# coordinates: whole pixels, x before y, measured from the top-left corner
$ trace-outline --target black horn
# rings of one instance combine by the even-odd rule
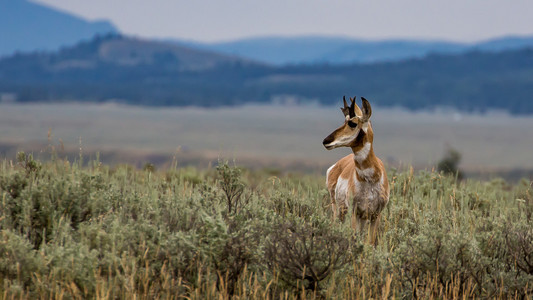
[[[351,102],[351,104],[349,110],[349,114],[350,118],[352,118],[356,116],[355,111],[354,109],[355,105],[356,96],[352,97],[354,98],[350,98]]]
[[[344,95],[343,98],[344,108],[348,108],[348,106]]]

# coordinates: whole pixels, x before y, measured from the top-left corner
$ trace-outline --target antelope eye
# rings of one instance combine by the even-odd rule
[[[348,126],[352,128],[355,128],[357,125],[357,123],[353,122],[351,121],[352,120],[348,121]]]

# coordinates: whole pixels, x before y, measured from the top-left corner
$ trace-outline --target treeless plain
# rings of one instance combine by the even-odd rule
[[[157,108],[138,107],[112,104],[11,104],[1,103],[0,108],[0,154],[11,159],[16,151],[27,151],[46,158],[52,147],[60,155],[79,155],[80,149],[85,157],[94,158],[99,151],[101,160],[112,163],[133,163],[139,166],[149,162],[163,167],[174,161],[179,165],[190,165],[205,166],[220,158],[234,160],[239,164],[255,167],[269,167],[320,172],[348,153],[350,149],[338,149],[328,152],[322,145],[322,139],[343,123],[342,114],[338,107],[306,106],[256,105],[210,109],[189,107]],[[468,172],[487,173],[517,169],[528,170],[533,169],[533,117],[514,116],[501,112],[491,112],[484,114],[467,114],[445,109],[433,111],[412,112],[401,109],[384,108],[374,105],[371,119],[375,134],[374,146],[376,152],[389,167],[403,167],[411,165],[417,168],[432,168],[443,156],[448,148],[454,148],[462,154],[461,168]]]

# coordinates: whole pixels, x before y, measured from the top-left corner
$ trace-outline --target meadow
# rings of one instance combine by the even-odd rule
[[[82,152],[88,158],[95,158],[98,151],[100,161],[111,164],[128,163],[141,167],[146,163],[151,163],[159,167],[168,167],[173,160],[177,160],[180,166],[190,165],[203,168],[216,163],[219,158],[232,160],[236,158],[241,165],[258,168],[276,168],[282,170],[298,170],[323,174],[328,167],[341,157],[349,153],[349,149],[325,150],[321,141],[343,122],[340,106],[328,107],[309,105],[298,106],[284,105],[245,106],[212,109],[188,107],[164,108],[152,108],[128,106],[113,104],[14,104],[0,103],[0,154],[13,160],[18,150],[33,153],[35,157],[47,158],[49,145],[53,145],[58,153],[74,159]],[[431,169],[443,156],[448,148],[453,148],[462,154],[461,169],[468,173],[506,172],[514,169],[533,170],[533,161],[531,153],[533,146],[533,118],[529,116],[512,116],[504,113],[466,114],[449,110],[412,112],[399,109],[382,108],[375,106],[372,118],[375,135],[375,152],[391,167],[405,167],[411,165],[418,169]]]
[[[70,161],[53,153],[46,162],[35,160],[31,154],[18,153],[15,160],[4,159],[0,164],[0,299],[328,299],[414,298],[427,299],[489,298],[494,299],[531,299],[533,295],[533,210],[532,181],[524,180],[512,185],[498,179],[487,181],[471,180],[459,181],[454,177],[430,171],[390,168],[388,174],[391,185],[391,200],[382,215],[379,242],[376,248],[364,242],[361,236],[353,234],[348,223],[332,222],[324,176],[243,168],[221,161],[215,166],[201,169],[180,166],[175,162],[165,169],[157,170],[150,164],[139,170],[129,165],[106,165],[97,160],[86,161],[82,155]]]

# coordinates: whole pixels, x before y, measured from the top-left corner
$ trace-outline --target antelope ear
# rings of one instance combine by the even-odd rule
[[[354,106],[354,112],[355,116],[359,116],[360,117],[363,115],[361,110],[355,101],[356,100],[356,96],[355,96],[352,98],[354,99],[350,98],[352,101],[352,105]]]
[[[363,118],[366,122],[367,121],[370,119],[372,112],[371,106],[369,102],[363,96],[362,98],[362,107],[363,105],[362,112]]]

